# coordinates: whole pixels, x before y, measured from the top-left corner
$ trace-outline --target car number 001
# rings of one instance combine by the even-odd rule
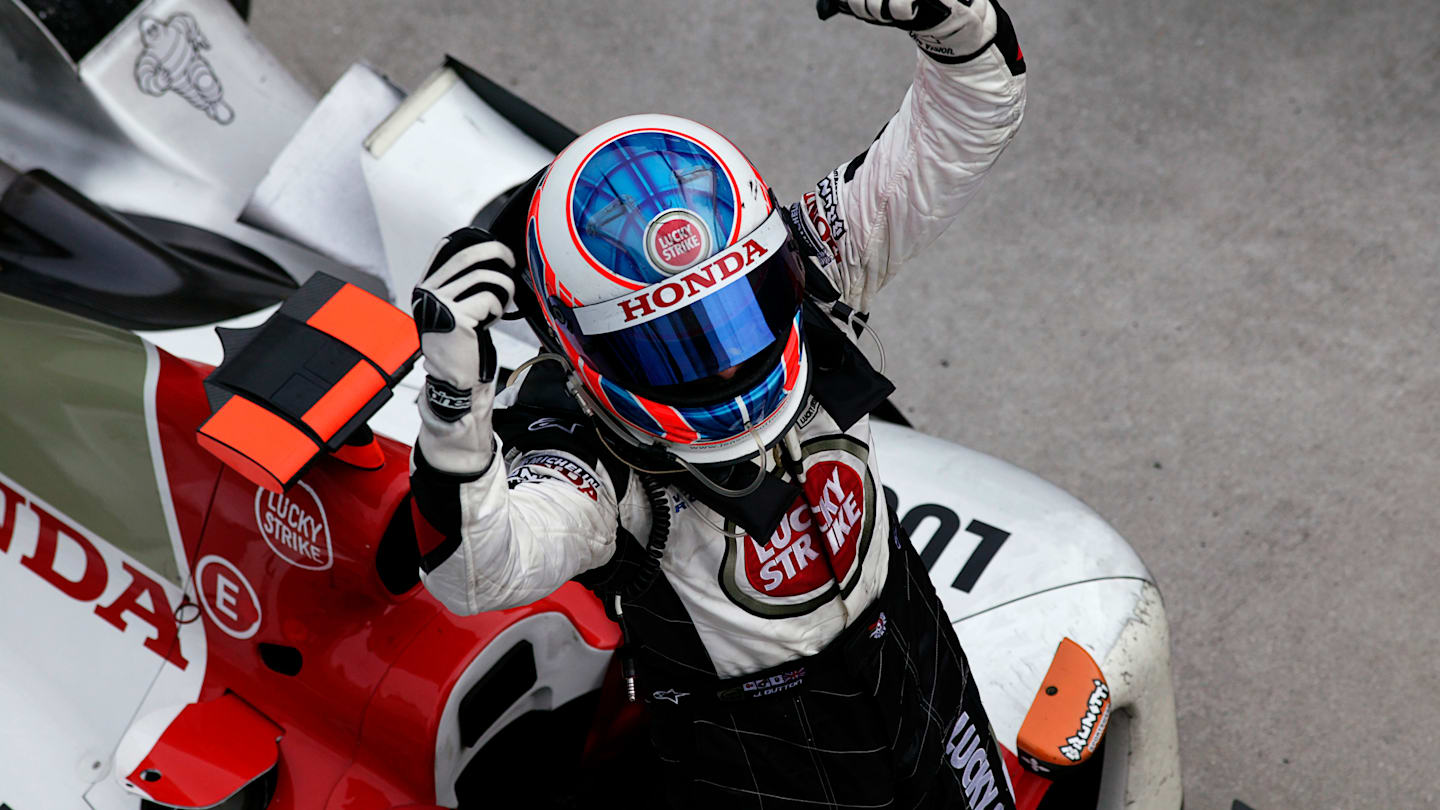
[[[951,508],[939,504],[925,503],[906,510],[899,523],[908,535],[912,535],[924,520],[932,518],[939,522],[920,554],[920,558],[929,572],[960,529],[960,518]],[[967,594],[972,590],[981,575],[1010,535],[1010,532],[973,518],[963,530],[978,537],[980,541],[950,585],[954,588]],[[892,488],[885,487],[886,498],[892,512],[899,514],[898,496]]]

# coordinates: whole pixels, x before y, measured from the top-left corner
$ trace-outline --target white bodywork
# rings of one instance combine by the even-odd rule
[[[255,40],[224,0],[153,0],[142,5],[76,67],[46,39],[38,24],[14,0],[0,0],[0,29],[16,39],[31,73],[0,80],[0,158],[22,170],[42,167],[113,209],[164,217],[215,231],[259,250],[302,280],[318,269],[387,294],[401,306],[435,242],[547,162],[551,154],[490,108],[448,69],[440,71],[412,98],[365,66],[352,67],[318,105]],[[1176,808],[1181,800],[1166,615],[1153,579],[1128,544],[1092,511],[1063,491],[1007,463],[900,427],[877,422],[874,428],[885,481],[898,495],[900,517],[927,503],[957,519],[930,571],[964,644],[999,739],[1010,748],[1061,637],[1073,638],[1095,658],[1111,684],[1116,715],[1107,749],[1101,807]],[[21,663],[0,652],[0,713],[31,732],[0,735],[0,798],[24,808],[73,806],[82,793],[96,809],[133,807],[133,799],[103,775],[125,724],[154,707],[194,700],[203,668],[203,639],[181,638],[193,666],[181,674],[145,658],[130,672],[131,639],[85,629],[96,621],[88,605],[57,603],[51,588],[15,565],[23,548],[0,556],[0,605],[70,627],[87,652],[56,650],[57,661]],[[134,77],[142,16],[167,20],[180,13],[194,15],[210,41],[205,56],[221,80],[235,118],[223,125],[172,93],[157,97],[140,92]],[[378,431],[409,442],[419,429],[415,401],[422,377],[417,369],[370,424]],[[143,335],[181,357],[219,363],[220,345],[208,326]],[[1008,533],[968,592],[950,586],[985,540],[967,529],[974,520]],[[512,369],[534,353],[535,342],[524,327],[504,322],[497,337],[501,364]],[[438,740],[438,795],[453,798],[453,775],[473,751],[458,751],[458,740]],[[39,106],[33,82],[56,82],[67,73],[84,85],[67,89],[54,109]],[[929,516],[910,526],[917,550],[937,541],[946,519]],[[110,662],[103,688],[74,662],[97,656]],[[0,648],[22,642],[23,624],[7,620],[0,628]],[[39,763],[47,777],[14,781],[21,763]],[[255,325],[270,313],[266,309],[226,325]],[[91,641],[125,647],[98,652]]]

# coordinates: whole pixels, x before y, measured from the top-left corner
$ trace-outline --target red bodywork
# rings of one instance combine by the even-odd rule
[[[447,612],[417,582],[401,595],[390,592],[381,577],[376,560],[392,518],[408,519],[408,445],[377,436],[381,469],[361,469],[330,457],[320,459],[302,480],[322,506],[330,550],[325,568],[301,567],[296,560],[318,566],[321,561],[277,553],[260,532],[257,486],[201,449],[193,437],[210,412],[201,384],[210,367],[161,352],[156,400],[160,435],[178,525],[203,608],[208,650],[201,702],[234,693],[281,728],[279,777],[272,810],[380,810],[435,806],[435,749],[440,720],[452,689],[475,655],[510,625],[541,612],[562,612],[589,645],[611,651],[620,644],[620,632],[591,593],[573,582],[530,606],[464,617]],[[1008,749],[1004,754],[1022,810],[1034,810],[1050,783],[1023,770]],[[261,644],[298,653],[301,667],[294,675],[275,670],[262,659]],[[217,586],[215,577],[243,578],[256,598],[251,606],[246,588]],[[221,624],[217,595],[223,593],[224,608],[240,619]],[[603,745],[606,729],[594,729],[589,746]],[[607,706],[601,716],[624,718],[627,713]]]
[[[390,593],[377,570],[377,554],[390,521],[407,502],[409,446],[381,437],[376,438],[385,463],[379,470],[361,470],[329,457],[319,460],[303,480],[322,504],[331,550],[329,566],[322,570],[300,567],[273,550],[258,528],[256,485],[222,465],[195,443],[195,430],[210,414],[201,383],[209,367],[180,360],[162,351],[156,398],[161,441],[176,515],[192,576],[202,560],[220,557],[253,587],[260,626],[246,639],[231,634],[251,617],[245,588],[217,591],[212,568],[234,578],[224,565],[210,565],[199,583],[208,647],[202,702],[233,692],[283,729],[275,810],[326,808],[366,810],[435,803],[435,753],[438,725],[453,686],[478,651],[514,622],[539,612],[563,612],[590,646],[614,650],[621,636],[592,593],[573,583],[529,606],[465,617],[446,612],[417,582],[403,594]],[[303,665],[294,676],[276,672],[261,659],[261,644],[296,650]],[[216,593],[242,621],[225,628],[217,620]]]

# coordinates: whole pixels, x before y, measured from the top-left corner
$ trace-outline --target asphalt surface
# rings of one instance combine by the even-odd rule
[[[1195,0],[1009,0],[1030,71],[1028,120],[981,194],[952,228],[889,289],[877,313],[903,410],[922,430],[998,456],[1040,474],[1090,503],[1134,544],[1162,585],[1171,622],[1187,808],[1213,810],[1239,797],[1257,809],[1440,806],[1440,618],[1436,604],[1436,515],[1440,497],[1440,374],[1435,363],[1440,294],[1440,24],[1433,1],[1262,0],[1225,4]],[[255,0],[254,32],[319,92],[352,61],[367,60],[412,89],[449,51],[579,130],[627,112],[666,111],[700,119],[728,133],[787,199],[862,148],[899,102],[913,64],[907,38],[845,20],[817,23],[807,1],[730,3],[630,0],[624,3],[442,0]]]

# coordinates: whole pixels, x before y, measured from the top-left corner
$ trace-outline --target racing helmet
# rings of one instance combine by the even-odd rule
[[[601,125],[578,138],[555,158],[531,199],[525,228],[526,275],[553,345],[568,360],[591,407],[613,431],[623,431],[632,445],[657,447],[693,464],[728,463],[759,454],[779,440],[796,416],[808,386],[809,370],[802,335],[803,265],[779,206],[750,161],[724,137],[704,125],[679,117],[651,114],[622,117]]]

